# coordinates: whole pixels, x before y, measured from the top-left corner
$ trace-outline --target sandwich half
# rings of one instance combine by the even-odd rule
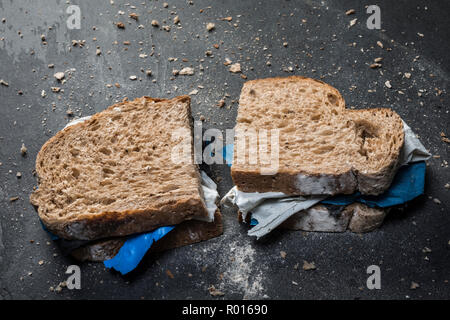
[[[357,110],[346,109],[344,100],[338,90],[321,81],[299,76],[259,79],[246,82],[241,92],[235,130],[233,159],[231,174],[235,186],[222,201],[237,205],[239,209],[239,219],[258,226],[251,229],[249,235],[262,236],[277,227],[308,231],[341,232],[348,230],[355,232],[371,231],[382,223],[387,211],[383,208],[373,208],[361,203],[337,206],[319,203],[332,195],[350,195],[358,192],[366,196],[377,196],[388,190],[399,167],[405,138],[403,123],[399,115],[390,109],[384,108]],[[259,217],[259,221],[246,213]]]
[[[31,203],[36,207],[42,223],[51,233],[65,240],[82,240],[85,248],[107,242],[110,248],[125,240],[126,236],[148,232],[164,226],[177,226],[167,236],[166,244],[172,237],[174,244],[166,247],[174,247],[209,239],[222,233],[220,214],[211,196],[205,193],[204,181],[194,161],[192,126],[189,96],[181,96],[169,100],[144,97],[116,104],[82,121],[66,127],[44,144],[37,156],[36,164],[39,186],[31,195]],[[116,251],[105,250],[104,255],[109,256]],[[89,260],[100,260],[99,255]]]

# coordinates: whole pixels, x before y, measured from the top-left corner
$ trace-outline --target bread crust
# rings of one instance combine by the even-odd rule
[[[355,131],[355,135],[359,134],[361,130],[357,124],[365,122],[364,115],[385,114],[390,116],[389,120],[396,129],[392,134],[398,135],[393,150],[389,155],[389,159],[383,159],[382,167],[374,171],[366,170],[364,165],[351,164],[344,168],[338,168],[335,173],[319,172],[309,172],[299,168],[292,169],[286,168],[280,168],[276,173],[263,175],[259,167],[244,165],[233,163],[231,170],[231,175],[234,183],[242,192],[281,192],[291,195],[325,195],[350,194],[359,191],[364,194],[373,195],[379,195],[389,188],[398,168],[398,161],[404,141],[403,123],[400,117],[394,111],[384,108],[380,108],[357,110],[345,110],[345,102],[338,90],[318,80],[297,76],[284,78],[279,77],[247,81],[244,85],[240,96],[250,94],[252,85],[263,83],[276,86],[278,81],[303,81],[324,85],[327,91],[332,92],[337,100],[334,106],[343,109],[339,111],[351,121]],[[361,138],[361,148],[364,148],[365,138]],[[237,145],[235,140],[235,153],[237,152]],[[240,125],[238,121],[236,128]]]
[[[223,226],[221,212],[217,209],[214,218],[214,222],[206,222],[195,220],[185,221],[178,225],[170,232],[156,243],[154,243],[149,252],[159,252],[211,239],[220,236],[223,232]],[[71,255],[78,260],[83,261],[88,261],[99,262],[113,258],[118,252],[126,240],[125,238],[117,238],[115,239],[100,240],[77,249],[71,252]]]
[[[76,218],[68,221],[64,221],[43,215],[39,215],[42,221],[50,232],[58,236],[68,240],[92,240],[110,237],[123,236],[152,230],[162,226],[171,225],[175,225],[196,216],[205,216],[204,211],[206,210],[202,199],[190,199],[185,202],[178,201],[174,204],[155,209],[139,210],[128,210],[117,212],[104,212],[93,214],[85,214],[81,217]]]
[[[348,227],[349,230],[356,233],[363,233],[372,231],[379,227],[383,223],[384,219],[387,214],[389,209],[376,208],[372,208],[360,203],[355,203],[349,206],[353,213],[351,220]]]
[[[245,192],[282,192],[288,195],[303,195],[326,194],[330,195],[339,194],[349,194],[353,193],[357,185],[357,181],[354,172],[351,170],[338,175],[324,174],[307,174],[300,172],[279,172],[273,175],[262,175],[257,171],[248,171],[236,169],[232,169],[231,173],[233,181],[240,191]]]
[[[126,235],[148,231],[166,225],[174,225],[193,218],[194,217],[206,217],[208,213],[203,199],[204,198],[200,187],[198,197],[179,199],[176,201],[168,201],[164,206],[135,210],[108,211],[92,213],[86,213],[72,217],[58,217],[42,214],[39,209],[41,200],[39,195],[41,191],[38,189],[31,194],[30,199],[31,203],[37,208],[40,218],[49,231],[60,237],[70,240],[89,240],[100,239],[110,237],[118,237]],[[42,174],[41,160],[46,154],[49,147],[56,142],[63,138],[73,130],[82,126],[86,126],[86,122],[81,122],[68,127],[60,131],[46,142],[38,153],[36,160],[36,170],[38,177]],[[190,96],[182,96],[172,99],[178,102],[190,102]],[[128,104],[128,100],[111,106],[105,110],[110,110]],[[167,99],[163,99],[143,97],[148,102],[160,102],[167,101]],[[102,115],[101,113],[97,113],[88,121],[91,122]],[[188,111],[190,117],[190,107]]]
[[[387,213],[387,209],[379,208],[373,208],[361,203],[356,202],[346,206],[327,206],[322,204],[318,204],[310,208],[301,211],[295,214],[279,226],[286,229],[319,232],[344,232],[348,230],[355,233],[362,233],[372,231],[381,226]]]

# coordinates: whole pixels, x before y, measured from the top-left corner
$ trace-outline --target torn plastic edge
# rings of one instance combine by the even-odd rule
[[[119,252],[111,259],[102,261],[106,268],[112,268],[118,271],[123,275],[124,275],[135,269],[147,252],[151,247],[153,243],[159,240],[175,228],[172,226],[163,226],[151,232],[129,237],[119,250]]]

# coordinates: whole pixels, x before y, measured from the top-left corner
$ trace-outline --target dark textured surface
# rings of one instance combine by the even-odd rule
[[[450,298],[450,233],[449,190],[443,186],[450,181],[448,165],[449,145],[441,140],[441,131],[450,137],[448,88],[449,80],[450,23],[447,15],[450,9],[449,1],[379,1],[383,30],[367,30],[364,4],[358,1],[168,1],[169,7],[163,8],[163,1],[97,1],[72,1],[80,5],[82,17],[81,30],[67,30],[66,1],[21,1],[1,0],[0,5],[0,34],[0,77],[10,85],[0,87],[0,298],[42,298],[55,299],[78,298],[150,298],[155,299],[212,298],[207,289],[211,284],[225,293],[223,298],[322,299]],[[225,231],[222,237],[203,243],[147,256],[136,271],[125,277],[105,269],[102,264],[81,264],[82,289],[51,292],[49,288],[66,279],[65,270],[74,261],[61,255],[42,228],[28,198],[37,181],[33,174],[35,156],[43,143],[70,120],[66,113],[67,108],[73,110],[75,117],[93,114],[126,97],[132,98],[146,95],[165,98],[188,93],[197,88],[199,94],[191,96],[194,119],[206,116],[205,127],[232,128],[236,114],[238,97],[243,81],[239,74],[230,73],[224,63],[226,58],[241,64],[243,73],[250,79],[294,74],[320,78],[340,90],[348,105],[360,108],[387,106],[397,111],[419,136],[431,153],[441,157],[431,159],[428,166],[425,195],[407,205],[405,209],[392,211],[380,229],[362,236],[350,233],[335,234],[276,231],[259,243],[246,235],[246,227],[238,224],[233,210],[223,210]],[[366,268],[373,263],[381,267],[382,290],[368,290]],[[225,165],[215,165],[210,169],[214,180],[221,176],[220,191],[222,196],[231,186],[229,170]],[[189,66],[196,70],[193,76],[172,76],[172,70]],[[73,69],[65,84],[58,84],[53,73]],[[381,69],[369,69],[375,57],[383,57]],[[316,263],[316,270],[303,271],[303,260]],[[71,47],[71,40],[87,40],[83,48]],[[29,150],[24,158],[19,152],[23,142]],[[226,107],[218,108],[215,104],[225,96]],[[132,11],[140,15],[137,22],[127,16]],[[217,25],[211,33],[206,30],[208,21]],[[153,77],[147,77],[141,70],[152,69]],[[356,14],[346,17],[345,10],[356,9]],[[53,93],[51,87],[59,86],[65,92]],[[119,20],[125,23],[125,30],[115,27]],[[160,28],[152,27],[150,21],[159,20]],[[177,14],[181,25],[175,26],[172,21]],[[419,288],[410,290],[411,282],[419,283]],[[171,25],[170,33],[161,29],[165,25]],[[349,27],[350,20],[358,18],[356,25]],[[230,22],[219,19],[229,16],[234,19]],[[100,47],[102,55],[96,56],[96,46]],[[129,80],[130,75],[137,75],[138,81]],[[41,34],[46,36],[47,45],[42,43]],[[19,200],[10,203],[10,198],[18,196]],[[281,258],[280,251],[287,252],[285,259]],[[41,97],[41,90],[46,90],[46,98]],[[174,275],[173,279],[166,274],[167,269]],[[384,85],[389,79],[392,89]],[[376,45],[381,40],[385,49]],[[213,56],[204,55],[210,49]]]

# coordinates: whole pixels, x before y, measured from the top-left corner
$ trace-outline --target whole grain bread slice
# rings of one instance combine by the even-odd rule
[[[183,96],[168,100],[144,97],[114,105],[94,115],[88,120],[65,128],[44,144],[36,158],[36,169],[39,179],[39,187],[31,196],[31,203],[36,206],[41,220],[51,232],[65,239],[89,240],[127,235],[151,230],[164,225],[174,225],[196,217],[206,217],[208,213],[205,205],[198,168],[193,161],[193,144],[190,105],[190,96]],[[172,157],[174,146],[186,151],[185,158],[175,162]],[[173,132],[181,130],[185,135],[172,136]]]
[[[403,124],[401,119],[393,110],[382,108],[358,110],[349,110],[345,108],[345,102],[339,91],[322,81],[296,76],[284,78],[272,78],[248,81],[244,85],[241,92],[235,132],[234,157],[231,172],[234,183],[242,192],[264,192],[277,191],[292,195],[320,195],[349,194],[359,190],[364,194],[378,195],[385,191],[389,186],[396,172],[401,149],[404,142]],[[267,156],[260,152],[262,132],[273,137],[271,130],[277,130],[279,137],[272,146],[272,138],[266,138],[268,155],[278,141],[279,154],[274,167],[274,160],[267,164]],[[257,136],[257,159],[252,163],[251,156],[256,154],[249,146],[249,138],[253,133]],[[276,168],[274,172],[267,173],[267,167]]]
[[[340,206],[336,205],[326,205],[319,203],[307,209],[299,211],[280,224],[279,228],[284,229],[317,232],[344,232],[348,230],[355,233],[363,233],[375,230],[376,228],[380,227],[390,209],[388,208],[373,208],[361,203],[355,202],[355,203]],[[238,221],[242,223],[244,220],[242,212],[238,211]],[[245,223],[250,223],[251,215],[247,215]]]
[[[183,222],[177,226],[165,236],[157,242],[150,248],[149,252],[159,252],[208,240],[217,237],[223,233],[222,217],[218,208],[215,213],[213,222],[207,222],[195,220],[191,220]],[[127,239],[123,237],[113,239],[99,240],[71,251],[71,255],[78,260],[83,261],[90,261],[99,262],[113,258],[118,252]]]
[[[388,210],[384,208],[373,208],[361,203],[356,202],[346,206],[338,206],[319,204],[295,214],[281,224],[280,228],[295,230],[322,232],[344,232],[348,230],[357,233],[362,233],[372,231],[380,226],[383,222]]]

